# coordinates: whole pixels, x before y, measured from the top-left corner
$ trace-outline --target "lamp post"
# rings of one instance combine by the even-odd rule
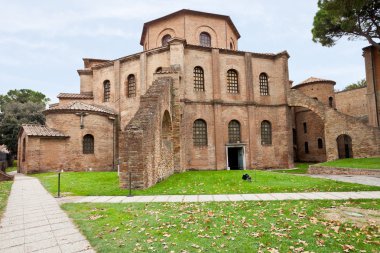
[[[60,190],[60,185],[61,179],[60,181],[61,175],[62,172],[63,174],[63,168],[62,170],[58,172],[58,187],[57,198],[60,198],[61,197]]]

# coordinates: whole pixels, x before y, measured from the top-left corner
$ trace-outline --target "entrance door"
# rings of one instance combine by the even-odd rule
[[[227,155],[228,162],[228,166],[230,170],[243,170],[244,168],[244,151],[243,147],[228,147],[227,150],[228,154]]]
[[[352,140],[350,136],[348,135],[343,134],[343,135],[338,136],[337,141],[338,151],[338,155],[339,159],[350,158],[354,157],[353,156],[352,147]]]

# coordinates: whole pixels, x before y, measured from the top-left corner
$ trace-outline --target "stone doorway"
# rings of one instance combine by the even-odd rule
[[[339,159],[350,158],[354,157],[353,156],[352,147],[352,140],[350,136],[345,134],[341,134],[343,135],[338,136],[337,140],[338,154]]]
[[[228,146],[226,147],[227,159],[227,170],[244,170],[245,168],[245,150],[244,146]]]

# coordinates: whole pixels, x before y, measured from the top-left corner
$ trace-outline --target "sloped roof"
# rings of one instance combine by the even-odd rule
[[[82,99],[93,99],[93,95],[91,94],[86,94],[70,93],[62,93],[58,94],[57,98],[65,98]]]
[[[48,127],[44,125],[32,124],[24,124],[23,123],[22,128],[28,136],[48,137],[70,137],[59,131]]]
[[[336,82],[332,80],[320,78],[314,77],[309,77],[309,78],[294,86],[292,88],[298,87],[309,84],[318,83],[330,83],[334,85],[336,84]]]
[[[230,25],[237,36],[237,39],[241,37],[237,29],[229,16],[211,13],[204,12],[191,10],[189,9],[183,9],[178,11],[156,19],[152,20],[148,22],[144,23],[143,29],[140,41],[140,45],[143,45],[143,41],[146,34],[147,28],[150,25],[159,21],[174,17],[174,16],[184,14],[193,14],[198,15],[209,16],[218,18],[225,19],[229,25]]]
[[[104,107],[105,106],[87,104],[77,101],[66,104],[55,106],[44,111],[44,113],[56,112],[71,111],[82,111],[95,112],[113,115],[115,115],[114,111],[112,109]]]

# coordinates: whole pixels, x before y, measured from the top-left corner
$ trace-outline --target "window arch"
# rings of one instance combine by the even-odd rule
[[[239,121],[235,120],[231,120],[228,126],[228,129],[229,143],[237,143],[241,141],[240,125]]]
[[[162,39],[162,46],[167,46],[168,45],[168,41],[172,38],[171,35],[167,34],[163,36]]]
[[[105,102],[109,102],[110,100],[110,82],[109,80],[105,80],[103,83],[104,93],[104,97],[103,101]]]
[[[130,74],[127,79],[127,97],[135,97],[136,95],[136,82],[135,75],[131,74]]]
[[[317,141],[318,145],[318,149],[322,149],[323,147],[323,142],[322,138],[318,138]]]
[[[83,154],[94,154],[94,139],[93,135],[90,134],[86,134],[83,138]]]
[[[205,91],[204,82],[204,73],[203,69],[199,66],[196,66],[193,71],[194,81],[194,90],[197,91]]]
[[[231,69],[227,71],[227,91],[230,93],[239,93],[238,80],[238,72],[236,71],[237,70]]]
[[[261,73],[259,77],[260,94],[260,95],[265,96],[269,95],[269,89],[268,78],[267,74],[263,73]]]
[[[206,146],[208,145],[207,132],[207,123],[202,119],[198,119],[194,121],[193,126],[193,145],[196,146]]]
[[[206,32],[202,32],[201,34],[200,32],[200,36],[199,38],[201,47],[202,46],[207,47],[211,47],[211,38],[210,34]]]
[[[269,121],[265,120],[261,122],[261,144],[264,145],[271,145],[272,143],[272,132],[271,123]]]
[[[333,97],[329,97],[329,106],[332,107],[333,107]]]

